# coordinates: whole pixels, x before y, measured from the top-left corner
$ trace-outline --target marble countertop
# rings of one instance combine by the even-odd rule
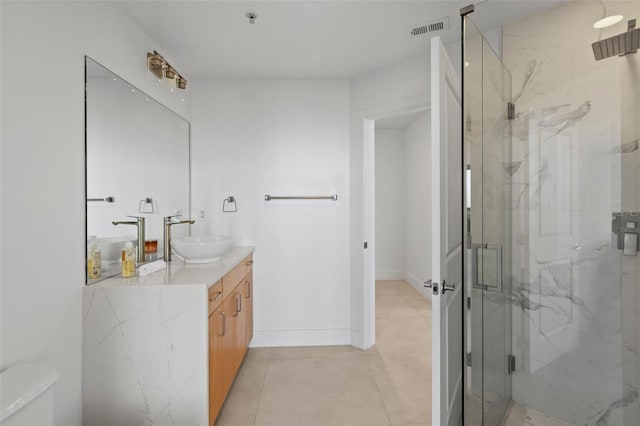
[[[173,260],[167,263],[167,268],[163,270],[155,272],[146,276],[137,276],[130,278],[123,278],[120,276],[115,276],[91,285],[91,288],[95,286],[105,288],[127,286],[134,286],[181,285],[205,285],[209,286],[215,283],[232,269],[247,256],[254,252],[254,246],[234,246],[220,261],[203,264],[188,264],[179,260]]]

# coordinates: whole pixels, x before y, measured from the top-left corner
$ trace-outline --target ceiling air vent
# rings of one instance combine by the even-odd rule
[[[412,37],[438,32],[445,30],[449,28],[449,18],[445,17],[440,19],[433,21],[429,23],[414,26],[410,28],[410,33]]]

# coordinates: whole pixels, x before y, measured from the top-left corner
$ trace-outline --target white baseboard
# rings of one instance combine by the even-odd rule
[[[432,300],[432,294],[431,290],[424,287],[423,281],[419,279],[414,275],[409,272],[406,272],[404,279],[411,285],[421,294],[430,301]]]
[[[375,275],[375,281],[392,280],[405,280],[405,271],[381,270],[376,270]]]
[[[249,347],[279,347],[302,346],[320,346],[343,345],[351,345],[351,328],[341,328],[339,329],[298,329],[276,330],[254,330],[254,334]]]

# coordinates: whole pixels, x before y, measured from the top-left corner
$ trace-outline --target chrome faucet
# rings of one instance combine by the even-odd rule
[[[171,226],[179,224],[194,224],[196,220],[188,220],[178,221],[174,222],[173,219],[179,215],[171,216],[164,217],[164,261],[171,261]]]
[[[137,219],[136,221],[112,221],[112,225],[135,225],[137,228],[137,245],[136,262],[141,263],[145,261],[145,218],[138,216],[126,216]]]

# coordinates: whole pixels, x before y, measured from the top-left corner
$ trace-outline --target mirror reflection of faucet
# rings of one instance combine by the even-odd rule
[[[171,228],[173,225],[184,224],[194,224],[196,220],[189,220],[175,221],[173,220],[181,215],[170,216],[164,217],[164,259],[166,262],[171,261]]]
[[[137,228],[137,239],[136,262],[141,263],[145,261],[145,218],[140,216],[126,216],[136,219],[136,221],[113,221],[112,224],[115,225],[135,225]]]

